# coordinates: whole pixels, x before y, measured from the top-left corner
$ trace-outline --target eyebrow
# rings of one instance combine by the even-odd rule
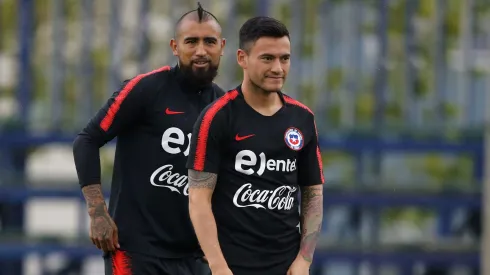
[[[191,36],[189,37],[185,37],[184,39],[185,41],[190,40],[197,40],[201,39],[206,40],[211,40],[216,41],[219,39],[217,38],[212,36],[200,37],[195,36]]]
[[[268,53],[264,53],[264,54],[259,55],[259,57],[276,57],[277,55],[272,54]],[[281,57],[289,57],[292,55],[289,53],[285,54],[278,55]]]

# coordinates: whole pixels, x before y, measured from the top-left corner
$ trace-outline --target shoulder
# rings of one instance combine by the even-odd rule
[[[157,85],[162,83],[162,81],[165,82],[166,77],[169,73],[172,67],[169,66],[165,66],[145,73],[142,73],[124,81],[121,86],[121,90],[135,90],[139,92],[147,93],[149,91],[154,90],[149,88],[153,88]]]
[[[138,81],[138,85],[139,84],[143,87],[155,87],[156,84],[160,84],[167,81],[168,77],[171,73],[172,67],[168,66],[164,66],[157,69],[144,73],[138,75],[131,80]]]
[[[231,103],[235,100],[238,95],[239,94],[237,90],[230,90],[207,106],[201,113],[201,118],[202,122],[207,121],[209,122],[218,120],[223,121],[227,118],[230,112]]]
[[[203,112],[208,113],[221,113],[225,111],[230,108],[230,103],[234,101],[237,97],[239,94],[237,90],[230,90],[225,93],[219,98],[212,102],[211,104],[207,106]]]
[[[122,82],[120,87],[118,93],[126,96],[130,94],[138,97],[146,96],[156,90],[155,87],[163,82],[166,82],[164,75],[167,75],[171,69],[170,65],[155,69],[155,70],[137,75],[131,78],[127,79]]]
[[[318,134],[316,125],[315,118],[313,111],[307,106],[301,102],[287,95],[282,94],[284,95],[284,99],[287,105],[292,108],[294,112],[293,116],[298,119],[298,126],[301,131],[307,136],[303,136],[308,140],[307,142],[311,141],[315,136],[318,138]]]
[[[290,96],[283,94],[284,99],[286,104],[291,107],[298,113],[300,113],[312,118],[314,117],[314,114],[312,110],[307,106],[298,100],[295,99]]]

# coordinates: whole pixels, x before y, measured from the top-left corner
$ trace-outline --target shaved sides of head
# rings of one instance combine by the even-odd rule
[[[177,37],[180,27],[181,23],[186,20],[191,20],[199,23],[211,21],[211,20],[216,21],[216,22],[218,26],[220,25],[218,20],[217,19],[213,14],[208,11],[204,10],[201,5],[199,1],[197,9],[189,11],[183,15],[179,19],[176,23],[174,31],[174,37]]]

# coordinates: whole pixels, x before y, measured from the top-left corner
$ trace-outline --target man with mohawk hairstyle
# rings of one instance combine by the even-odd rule
[[[124,82],[75,139],[73,150],[79,180],[88,208],[90,219],[90,237],[94,245],[104,252],[105,275],[181,275],[192,275],[200,273],[202,253],[189,217],[188,202],[188,184],[186,164],[194,122],[204,108],[225,93],[214,82],[226,41],[221,37],[221,28],[215,16],[205,10],[198,2],[198,7],[182,16],[175,25],[175,37],[170,40],[171,51],[179,59],[175,67],[165,66],[148,73],[144,73]],[[116,137],[117,141],[109,207],[106,207],[101,185],[99,148]]]
[[[179,56],[179,67],[184,75],[199,83],[210,83],[217,75],[219,63],[226,41],[221,36],[222,29],[216,17],[211,13],[203,9],[198,1],[198,8],[184,14],[177,22],[174,32],[174,37],[170,42],[170,47],[172,48],[174,55]],[[205,57],[205,51],[207,47],[213,47],[219,45],[221,50],[221,54],[213,63],[211,59]],[[214,32],[215,36],[209,35],[203,35],[203,33],[210,33]]]

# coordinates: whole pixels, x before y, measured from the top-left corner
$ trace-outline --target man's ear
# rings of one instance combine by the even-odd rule
[[[177,56],[178,55],[177,44],[175,39],[173,38],[171,39],[169,44],[174,56]]]
[[[221,49],[222,47],[221,56],[225,55],[224,54],[224,50],[226,45],[226,40],[227,39],[223,38],[221,40]]]
[[[237,52],[237,62],[241,68],[242,67],[243,69],[247,69],[248,64],[247,63],[247,59],[248,55],[244,50],[240,49],[238,49]]]

